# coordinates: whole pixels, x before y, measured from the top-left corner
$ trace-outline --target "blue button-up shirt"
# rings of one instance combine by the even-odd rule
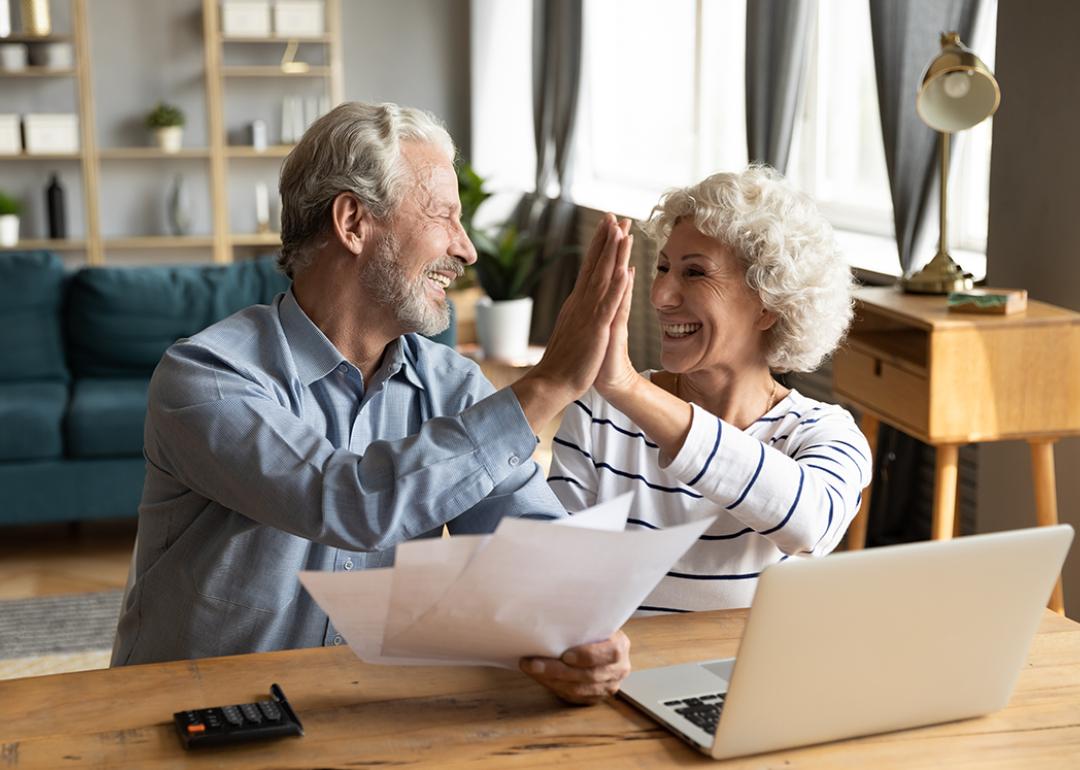
[[[389,344],[380,367],[368,383],[301,310],[290,290],[269,306],[253,306],[169,348],[152,377],[145,428],[146,479],[140,508],[134,580],[121,615],[113,664],[118,665],[342,643],[340,636],[297,580],[299,570],[351,570],[392,565],[394,544],[411,538],[438,535],[445,523],[452,534],[491,532],[503,515],[566,515],[531,456],[537,441],[512,390],[495,391],[474,363],[446,347],[410,333]]]

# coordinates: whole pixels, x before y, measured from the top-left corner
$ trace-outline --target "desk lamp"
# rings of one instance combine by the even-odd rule
[[[902,287],[907,292],[929,294],[943,294],[971,289],[973,278],[954,262],[947,250],[947,194],[951,133],[970,128],[993,115],[1000,103],[1000,88],[994,76],[980,59],[960,41],[958,33],[948,32],[941,35],[942,51],[929,62],[915,101],[917,112],[923,122],[940,133],[940,238],[937,254],[917,273],[902,280]]]

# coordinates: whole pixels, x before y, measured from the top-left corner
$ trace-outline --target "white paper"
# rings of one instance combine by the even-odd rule
[[[624,530],[632,497],[626,495],[558,522],[504,518],[493,535],[414,541],[398,546],[394,568],[348,573],[300,572],[302,582],[360,658],[368,662],[413,665],[483,664],[516,669],[521,657],[535,655],[557,657],[568,648],[609,638],[631,615],[671,567],[716,518],[711,516],[664,530]]]

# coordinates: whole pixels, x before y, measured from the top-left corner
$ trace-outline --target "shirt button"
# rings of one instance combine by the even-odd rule
[[[354,564],[351,559],[347,559],[343,564],[343,570],[349,571],[353,569]]]
[[[338,370],[340,373],[345,374],[347,373],[348,369],[346,364],[343,363],[339,365]]]
[[[335,635],[332,640],[332,644],[335,646],[339,646],[343,643],[343,639],[341,635]]]
[[[512,467],[517,467],[520,463],[520,458],[516,455],[511,455],[508,459],[508,464]]]

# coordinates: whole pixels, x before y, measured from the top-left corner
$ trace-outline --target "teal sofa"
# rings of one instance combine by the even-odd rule
[[[144,476],[143,427],[149,379],[163,352],[177,339],[191,335],[246,306],[268,302],[288,287],[288,280],[276,270],[272,256],[223,266],[219,265],[85,268],[67,273],[57,255],[40,251],[0,254],[0,525],[130,517],[136,515]],[[453,326],[438,340],[453,345]]]

